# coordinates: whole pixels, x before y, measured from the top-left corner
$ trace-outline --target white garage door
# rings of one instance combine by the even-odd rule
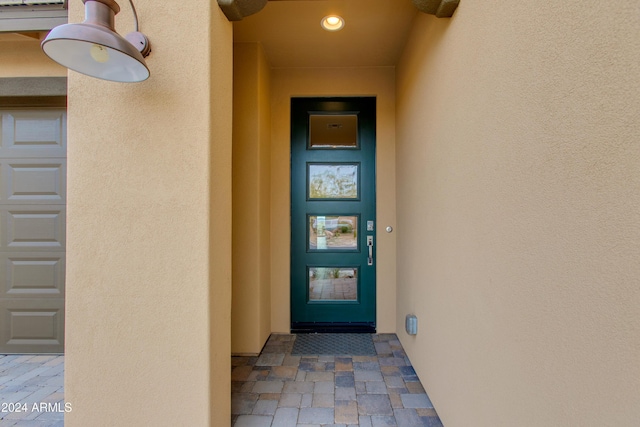
[[[22,109],[0,110],[0,353],[63,353],[64,341],[65,228],[66,220],[66,113],[64,109]]]

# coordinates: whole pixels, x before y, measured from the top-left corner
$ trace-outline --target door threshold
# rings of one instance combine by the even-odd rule
[[[320,322],[292,322],[291,329],[291,333],[297,334],[304,333],[376,333],[376,328],[374,323],[366,322],[326,323]]]

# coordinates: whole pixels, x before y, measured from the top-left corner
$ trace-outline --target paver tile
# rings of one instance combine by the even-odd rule
[[[252,390],[253,393],[281,393],[283,389],[284,385],[284,381],[257,381],[254,386]]]
[[[406,362],[404,358],[388,357],[381,357],[380,359],[379,357],[379,362],[380,366],[407,366]]]
[[[258,399],[258,394],[254,393],[232,393],[231,400],[231,414],[251,414],[254,406]]]
[[[356,381],[383,381],[383,379],[382,374],[378,371],[354,371],[355,382]]]
[[[345,400],[336,400],[335,405],[335,423],[352,424],[358,424],[358,412],[357,405],[356,401],[352,400],[347,401]]]
[[[300,408],[307,407],[312,407],[313,393],[306,393],[302,395],[302,397],[300,407]]]
[[[258,400],[254,406],[252,414],[257,415],[274,415],[278,405],[278,400]]]
[[[415,393],[419,394],[421,393],[425,393],[425,391],[421,383],[419,382],[411,382],[411,381],[405,383],[407,390],[408,388],[409,393]]]
[[[403,408],[403,406],[401,398],[401,394],[393,392],[389,392],[389,397],[391,404],[392,408]]]
[[[375,342],[374,345],[377,353],[379,357],[382,356],[390,355],[392,354],[392,350],[388,342]]]
[[[354,387],[337,387],[335,391],[335,397],[336,401],[339,400],[355,400],[356,398],[356,391]]]
[[[434,408],[430,400],[426,394],[402,394],[401,397],[403,404],[404,408]]]
[[[393,353],[392,353],[394,357],[402,358],[406,358],[407,356],[404,350],[403,349],[399,349],[397,350],[393,350]]]
[[[398,368],[402,376],[414,376],[417,374],[412,366],[401,366]]]
[[[437,413],[434,408],[416,408],[416,411],[420,417],[438,417]]]
[[[416,413],[415,409],[395,409],[394,413],[397,425],[397,427],[423,427],[423,422],[421,418]]]
[[[335,370],[336,372],[341,371],[351,371],[353,370],[353,366],[352,359],[349,357],[336,357],[335,362]]]
[[[386,394],[388,393],[387,388],[384,382],[382,381],[370,381],[365,383],[366,385],[366,392],[369,394]]]
[[[379,372],[380,370],[380,365],[377,360],[374,362],[354,362],[353,365],[353,370],[356,371],[375,371]]]
[[[397,426],[395,417],[393,416],[373,416],[371,417],[372,427],[395,427]]]
[[[362,394],[357,397],[359,415],[393,415],[393,411],[391,407],[388,395],[378,394]]]
[[[387,387],[394,388],[404,388],[405,386],[404,380],[401,377],[397,376],[384,376],[384,380],[387,386]]]
[[[284,393],[313,393],[314,385],[316,385],[312,382],[300,381],[295,381],[293,382],[285,382],[283,390]]]
[[[353,362],[377,362],[377,356],[353,356],[352,359]]]
[[[236,382],[232,382],[232,387],[231,389],[232,393],[241,392],[251,392],[252,389],[255,382],[250,382],[252,381],[244,382],[238,381]]]
[[[253,367],[251,366],[239,366],[232,369],[231,378],[232,381],[246,381],[251,373],[253,372]]]
[[[335,390],[335,383],[332,381],[317,381],[316,383],[315,381],[314,393],[327,393],[334,394]]]
[[[334,394],[314,393],[312,401],[312,407],[334,408]]]
[[[255,366],[281,366],[284,360],[285,353],[263,353],[258,359]]]
[[[332,424],[334,421],[334,408],[301,408],[299,413],[299,417],[298,422],[301,424],[309,424],[313,423],[326,424]]]
[[[443,427],[443,425],[439,417],[435,416],[436,417],[421,417],[422,422],[424,427]]]
[[[272,423],[273,417],[269,416],[253,415],[240,415],[233,426],[238,427],[271,427]]]
[[[335,384],[337,388],[344,387],[354,387],[355,385],[355,380],[353,375],[346,375],[342,376],[336,376],[335,380]]]
[[[281,393],[263,393],[259,395],[259,400],[272,400],[279,401],[281,397]]]
[[[308,372],[306,375],[306,381],[315,381],[313,382],[320,381],[328,382],[334,380],[334,373],[332,372]]]
[[[248,364],[249,357],[245,356],[234,356],[232,357],[231,366],[233,367],[249,365]]]
[[[289,354],[286,354],[283,360],[282,366],[293,366],[298,367],[300,362],[301,357],[299,356],[293,356]]]
[[[281,398],[278,404],[279,407],[284,407],[299,408],[301,403],[302,394],[298,393],[282,393]]]
[[[273,426],[282,427],[296,427],[297,423],[298,415],[299,410],[295,408],[286,408],[282,407],[277,409],[275,415],[273,419]]]
[[[388,376],[401,376],[400,372],[399,367],[395,366],[381,366],[381,372],[385,377]]]
[[[262,369],[258,370],[254,368],[247,378],[246,381],[263,381],[267,380],[268,376],[269,376],[270,370],[266,370]]]
[[[64,421],[62,420],[21,420],[16,424],[0,424],[3,425],[11,425],[17,427],[64,427]]]
[[[297,368],[293,366],[276,366],[271,369],[269,374],[267,378],[268,380],[275,379],[291,380],[295,380],[297,372]]]
[[[371,418],[370,416],[359,416],[359,427],[372,427]]]

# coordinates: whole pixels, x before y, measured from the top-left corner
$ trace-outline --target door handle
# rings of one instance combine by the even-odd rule
[[[372,266],[373,264],[373,236],[367,236],[368,256],[368,266]]]

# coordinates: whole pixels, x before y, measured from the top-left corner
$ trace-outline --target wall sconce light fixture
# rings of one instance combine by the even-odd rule
[[[121,10],[115,0],[83,0],[85,7],[85,19],[82,23],[66,24],[53,28],[41,45],[45,54],[58,63],[77,72],[101,79],[119,82],[137,82],[146,80],[151,75],[144,59],[151,51],[150,44],[146,36],[139,32],[136,12],[131,0],[129,0],[135,19],[135,32],[128,34],[125,39],[115,31],[115,15]]]

